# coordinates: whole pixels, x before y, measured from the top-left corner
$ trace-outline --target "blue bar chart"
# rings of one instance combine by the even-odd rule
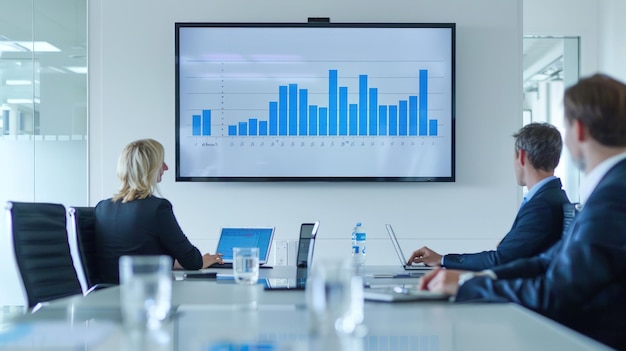
[[[415,95],[410,95],[392,105],[379,105],[379,89],[375,87],[368,87],[368,74],[359,74],[359,84],[354,94],[356,103],[349,103],[350,87],[338,85],[338,70],[328,70],[328,106],[308,105],[308,89],[299,87],[295,83],[279,86],[276,91],[277,101],[269,101],[267,110],[264,116],[251,117],[247,120],[228,125],[228,136],[344,136],[351,135],[372,136],[438,136],[437,119],[431,119],[428,115],[428,70],[419,70],[415,80]],[[211,109],[206,109],[199,115],[192,115],[192,136],[211,136]],[[259,123],[263,123],[264,128],[259,128]]]
[[[427,28],[407,26],[350,28],[328,27],[239,27],[185,28],[180,34],[177,103],[177,135],[180,177],[247,177],[263,179],[270,177],[339,178],[343,179],[364,177],[391,178],[440,177],[451,179],[454,157],[454,83],[453,36],[450,28]]]

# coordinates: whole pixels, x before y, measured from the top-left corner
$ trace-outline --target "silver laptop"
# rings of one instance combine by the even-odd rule
[[[440,293],[436,293],[429,291],[418,290],[414,287],[394,286],[396,287],[390,287],[370,288],[364,290],[364,299],[372,301],[392,302],[415,301],[449,300],[450,296]]]
[[[395,250],[402,266],[406,270],[431,270],[434,268],[422,264],[414,265],[407,265],[408,258],[407,260],[400,246],[394,231],[390,224],[385,224],[386,228]]]

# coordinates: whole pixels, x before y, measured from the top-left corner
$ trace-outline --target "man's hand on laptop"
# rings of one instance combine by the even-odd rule
[[[441,266],[442,256],[427,247],[423,247],[415,251],[414,251],[407,263],[409,265],[411,265],[419,263],[423,263],[428,266]]]
[[[212,265],[217,263],[219,264],[223,263],[222,258],[222,254],[217,253],[213,255],[207,253],[203,255],[203,264],[202,268],[207,268]]]

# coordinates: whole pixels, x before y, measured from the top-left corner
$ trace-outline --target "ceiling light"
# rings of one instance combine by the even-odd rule
[[[32,82],[29,80],[6,80],[5,83],[8,86],[29,85],[32,85]]]
[[[41,52],[60,52],[61,50],[53,45],[45,41],[15,41],[14,43],[30,51]]]
[[[47,69],[53,72],[62,73],[66,73],[68,72],[64,69],[53,66],[48,66]]]
[[[82,74],[86,74],[87,72],[87,67],[76,66],[74,67],[66,67],[64,68],[75,73]]]
[[[549,78],[551,76],[546,74],[540,73],[538,73],[534,75],[529,79],[532,81],[543,81]]]
[[[9,98],[8,100],[7,98],[7,104],[27,104],[40,103],[40,98],[30,99],[12,98],[14,99]]]
[[[26,51],[26,49],[18,46],[13,43],[15,42],[7,41],[0,41],[0,52],[19,52]]]

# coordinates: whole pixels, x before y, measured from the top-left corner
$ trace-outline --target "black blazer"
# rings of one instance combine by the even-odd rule
[[[623,300],[626,295],[626,159],[612,168],[599,183],[572,223],[561,242],[539,257],[514,263],[503,269],[493,269],[509,278],[517,274],[526,277],[494,280],[484,277],[479,277],[468,281],[460,287],[456,301],[474,300],[515,302],[540,313],[610,346],[620,349],[626,349],[626,305]]]
[[[561,239],[563,224],[563,204],[570,202],[562,189],[562,185],[559,179],[553,179],[540,188],[530,200],[520,208],[510,230],[505,236],[496,249],[472,254],[449,254],[444,256],[443,266],[447,268],[475,271],[483,270],[521,258],[532,257],[546,250]]]
[[[95,233],[97,248],[97,259],[99,272],[104,283],[119,284],[119,268],[118,259],[123,255],[168,255],[177,260],[186,269],[202,269],[202,256],[199,250],[191,244],[180,228],[173,212],[171,203],[165,199],[151,196],[145,199],[135,200],[125,203],[120,201],[114,202],[109,199],[99,202],[95,209]]]

